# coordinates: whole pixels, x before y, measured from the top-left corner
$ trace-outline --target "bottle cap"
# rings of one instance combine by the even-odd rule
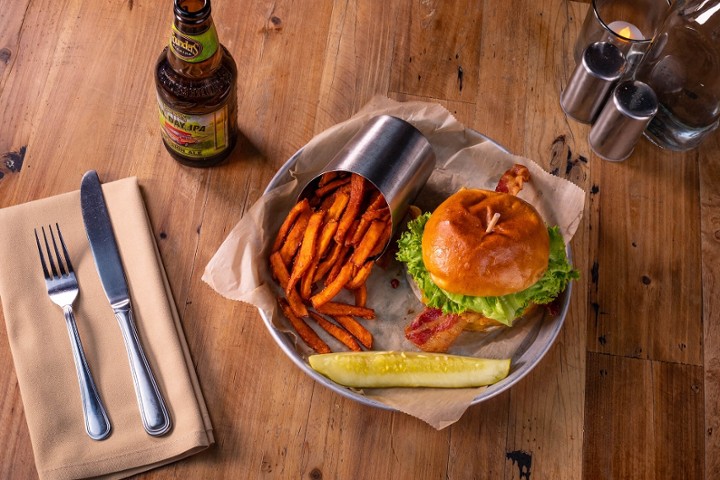
[[[646,84],[636,80],[627,80],[618,84],[590,131],[588,138],[590,146],[597,155],[606,160],[613,161],[621,161],[630,156],[637,142],[648,124],[657,112],[658,106],[658,99],[653,89]]]
[[[584,50],[581,61],[576,67],[560,99],[561,107],[567,115],[580,122],[587,123],[593,123],[613,85],[620,79],[626,68],[626,60],[624,55],[618,47],[610,43],[604,42],[597,42],[590,45]]]

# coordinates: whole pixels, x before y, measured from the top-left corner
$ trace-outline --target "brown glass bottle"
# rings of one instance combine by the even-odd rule
[[[236,91],[237,69],[234,59],[219,42],[211,14],[210,0],[174,0],[174,20],[169,44],[161,53],[155,66],[155,77],[163,143],[172,157],[182,164],[195,167],[207,167],[219,163],[230,154],[237,140],[237,95]]]

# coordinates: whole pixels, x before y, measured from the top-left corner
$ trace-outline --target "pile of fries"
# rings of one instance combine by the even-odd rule
[[[308,318],[352,351],[372,348],[372,334],[354,318],[375,319],[375,311],[366,307],[367,297],[366,281],[371,272],[376,259],[384,250],[391,236],[392,226],[390,210],[383,196],[372,184],[359,175],[345,172],[328,172],[321,176],[313,193],[299,201],[290,211],[280,228],[272,248],[270,263],[273,276],[285,292],[285,297],[278,299],[281,309],[304,342],[318,353],[328,353],[332,350],[307,323]],[[332,301],[344,288],[354,293],[354,305]]]

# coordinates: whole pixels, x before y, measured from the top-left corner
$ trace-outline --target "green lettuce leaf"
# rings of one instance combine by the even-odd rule
[[[422,237],[425,225],[430,217],[431,213],[427,213],[408,223],[408,230],[404,232],[398,242],[399,250],[395,258],[406,264],[407,270],[422,292],[427,306],[441,309],[445,313],[461,313],[467,311],[479,312],[487,318],[491,318],[507,325],[511,325],[514,319],[519,317],[530,304],[549,304],[565,289],[571,280],[579,278],[579,273],[569,264],[565,250],[565,245],[558,227],[549,227],[550,249],[548,269],[539,281],[527,289],[516,293],[497,297],[481,297],[456,294],[445,291],[433,283],[422,259]]]

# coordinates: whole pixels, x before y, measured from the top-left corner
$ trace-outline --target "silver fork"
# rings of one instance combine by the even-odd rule
[[[93,440],[102,440],[110,434],[111,426],[87,363],[78,332],[72,306],[79,292],[79,285],[64,241],[58,224],[55,225],[64,256],[64,265],[55,237],[52,226],[48,225],[53,249],[51,249],[44,227],[41,228],[44,244],[47,254],[50,271],[46,262],[37,229],[35,229],[35,237],[47,288],[50,299],[63,309],[72,347],[73,355],[79,382],[86,432]]]

